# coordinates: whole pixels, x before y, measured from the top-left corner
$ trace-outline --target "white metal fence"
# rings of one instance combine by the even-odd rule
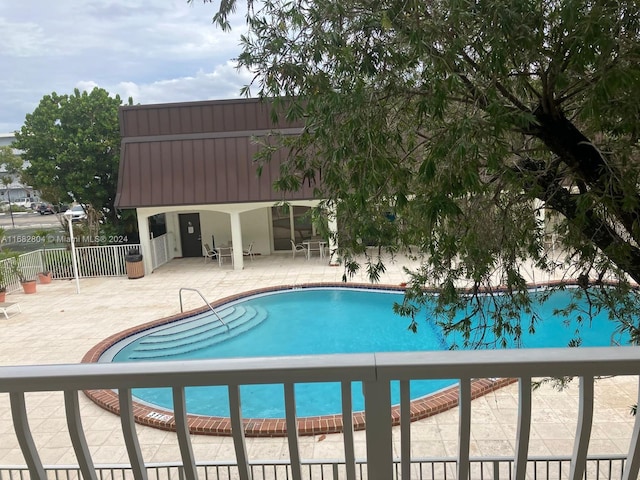
[[[171,250],[170,241],[171,239],[169,234],[165,234],[151,239],[152,269],[155,269],[171,260]]]
[[[7,291],[14,291],[20,289],[20,280],[18,275],[11,266],[17,260],[19,269],[26,279],[35,279],[39,272],[49,271],[54,279],[65,279],[74,277],[71,250],[64,248],[42,249],[20,255],[15,258],[6,259],[0,262],[0,268],[4,269]],[[127,244],[125,245],[85,246],[76,248],[76,259],[78,263],[78,273],[80,277],[121,276],[126,274],[126,257],[131,249],[140,249],[140,244]]]
[[[611,375],[637,375],[640,370],[640,349],[636,347],[610,348],[534,349],[490,351],[415,352],[180,361],[0,367],[0,392],[9,393],[14,428],[27,465],[26,469],[13,468],[5,478],[26,478],[27,468],[31,479],[60,478],[78,478],[78,470],[85,479],[112,478],[160,478],[266,480],[338,479],[359,480],[422,479],[426,480],[539,479],[606,479],[637,480],[640,464],[640,416],[635,418],[628,454],[622,457],[588,458],[587,453],[594,411],[594,381],[596,377]],[[410,420],[410,379],[459,379],[458,452],[456,458],[423,460],[411,458],[412,432]],[[578,419],[572,456],[568,459],[546,458],[534,459],[529,454],[529,435],[532,425],[532,377],[558,377],[573,376],[580,378]],[[509,458],[470,458],[471,404],[471,383],[473,378],[516,378],[519,382],[519,398],[515,454]],[[341,383],[344,460],[311,463],[302,457],[298,441],[295,384],[308,382],[336,382]],[[195,463],[185,409],[185,387],[223,384],[228,390],[236,462],[204,467]],[[289,462],[251,462],[247,453],[241,405],[240,385],[278,384],[284,387]],[[169,386],[172,390],[180,465],[164,469],[145,464],[134,424],[133,388],[153,388]],[[108,473],[94,465],[82,422],[78,395],[82,390],[111,389],[118,391],[123,435],[130,462],[129,467]],[[26,405],[26,394],[39,391],[62,391],[69,432],[78,462],[78,468],[47,471],[42,463],[30,428]],[[365,396],[366,434],[366,459],[356,459],[352,418],[352,382],[362,382]],[[400,425],[397,432],[399,456],[395,459],[391,417],[391,381],[400,383]]]
[[[507,480],[513,479],[513,459],[497,457],[470,458],[470,479]],[[571,457],[529,457],[527,465],[528,477],[538,480],[561,480],[567,478],[571,463]],[[411,460],[412,478],[416,480],[454,480],[456,459],[436,458],[419,458]],[[626,457],[622,455],[605,456],[599,455],[587,458],[585,479],[610,480],[622,478]],[[304,479],[337,480],[345,478],[345,462],[340,460],[313,461],[301,460],[301,472]],[[291,465],[285,461],[250,462],[249,468],[252,480],[288,480],[292,478]],[[197,478],[204,480],[227,480],[239,478],[237,463],[223,462],[199,462],[196,466]],[[149,480],[181,480],[187,478],[184,467],[177,463],[146,464],[145,472]],[[129,464],[95,465],[96,478],[102,480],[136,479]],[[44,467],[48,479],[63,480],[78,480],[82,478],[80,467],[59,465]],[[29,479],[29,470],[24,466],[0,466],[0,479]],[[367,480],[366,470],[367,466],[365,460],[356,460],[356,480]],[[400,478],[401,462],[395,458],[394,463],[394,478]]]

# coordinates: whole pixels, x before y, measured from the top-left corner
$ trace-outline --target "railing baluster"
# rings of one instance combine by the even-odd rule
[[[460,480],[466,480],[469,478],[470,438],[471,411],[471,382],[470,378],[461,378],[459,385],[459,437],[458,470],[457,478]]]
[[[36,448],[28,423],[24,393],[22,392],[10,392],[10,401],[13,423],[17,439],[28,467],[31,477],[35,479],[42,479],[46,478],[46,474]]]
[[[516,444],[516,452],[514,468],[514,475],[516,480],[524,480],[526,475],[527,465],[527,460],[529,447],[531,423],[532,402],[531,387],[531,377],[521,377],[519,381],[518,422]]]
[[[300,456],[298,441],[298,436],[297,421],[295,400],[294,383],[284,383],[285,403],[286,424],[291,468],[293,480],[302,480]]]
[[[121,422],[125,443],[131,466],[134,478],[137,480],[147,480],[147,475],[135,427],[132,402],[132,396],[131,389],[119,389],[119,402]]]
[[[633,480],[638,478],[640,471],[640,413],[636,413],[635,418],[634,426],[630,442],[629,449],[622,476],[622,480]],[[637,408],[640,407],[640,380],[639,382],[639,391],[636,402]]]
[[[67,423],[71,440],[82,475],[85,480],[90,480],[97,479],[93,463],[82,425],[79,407],[78,394],[77,390],[66,390],[64,394]]]
[[[392,478],[393,470],[392,425],[390,411],[391,405],[390,384],[388,380],[377,379],[377,380],[363,382],[365,398],[366,432],[367,466],[367,478],[371,480],[387,480]]]
[[[493,464],[493,480],[500,480],[500,462],[498,461],[494,461]]]
[[[187,417],[185,395],[185,391],[184,387],[173,387],[173,403],[174,417],[176,425],[176,431],[185,474],[187,479],[198,479],[197,471],[190,438],[189,427]]]
[[[90,257],[92,264],[96,265],[97,263],[98,267],[99,268],[95,271],[91,272],[93,276],[97,276],[102,275],[102,271],[103,273],[105,269],[105,263],[104,258],[101,257],[103,256],[97,256],[96,253],[97,252],[96,248],[91,248],[90,253]]]
[[[579,390],[580,390],[578,420],[573,453],[571,463],[569,478],[575,480],[582,480],[586,466],[586,458],[588,449],[588,445],[592,427],[594,394],[594,381],[593,377],[580,377]]]
[[[345,456],[345,464],[347,480],[355,480],[356,471],[355,466],[354,436],[353,429],[352,387],[351,381],[341,383],[342,405],[342,414]]]
[[[250,480],[252,477],[247,453],[244,428],[242,420],[240,388],[239,385],[228,385],[230,416],[232,429],[232,433],[236,456],[236,462],[238,466],[240,480]]]
[[[410,382],[403,379],[400,383],[400,411],[401,445],[401,474],[402,480],[409,480],[411,477],[411,437],[410,398]]]

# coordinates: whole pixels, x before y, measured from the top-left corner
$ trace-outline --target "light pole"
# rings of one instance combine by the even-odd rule
[[[72,226],[72,215],[66,213],[71,211],[69,210],[63,214],[67,217],[70,238],[72,258],[73,269],[74,271],[74,275],[76,283],[76,289],[78,294],[80,293],[80,289],[78,269],[77,264],[75,245],[75,241],[74,234]]]
[[[10,197],[10,191],[9,187],[11,182],[6,181],[7,177],[5,175],[2,180],[7,192],[7,197],[10,215],[12,224],[12,228],[16,229],[15,228],[15,226],[12,208]]]

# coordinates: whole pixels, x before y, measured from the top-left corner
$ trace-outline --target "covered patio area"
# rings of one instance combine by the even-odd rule
[[[207,256],[207,250],[212,251],[215,256],[219,247],[231,247],[232,258],[225,263],[238,271],[246,267],[245,262],[260,257],[291,252],[292,242],[299,244],[316,237],[317,233],[311,219],[311,209],[320,203],[316,200],[296,200],[289,203],[286,207],[274,206],[273,202],[262,202],[230,204],[137,208],[142,253],[145,259],[145,270],[150,273],[156,267],[151,262],[151,255],[144,255],[152,250],[153,239],[166,234],[166,248],[168,258],[190,258]],[[327,254],[325,260],[334,265],[338,263],[337,257]],[[330,253],[336,247],[326,239],[325,243]],[[327,217],[330,226],[335,230],[335,220],[331,217]],[[247,254],[250,244],[252,256]]]

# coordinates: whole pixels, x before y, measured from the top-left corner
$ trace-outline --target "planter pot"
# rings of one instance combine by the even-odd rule
[[[41,272],[42,273],[38,273],[38,277],[39,283],[43,284],[47,284],[51,283],[52,278],[51,277],[51,273],[49,272],[45,273]]]
[[[0,290],[0,303],[4,303],[6,299],[6,290],[2,290],[1,292]]]
[[[31,294],[36,293],[36,285],[37,285],[35,280],[28,280],[30,281],[22,282],[21,284],[23,288],[24,293],[27,294]]]

